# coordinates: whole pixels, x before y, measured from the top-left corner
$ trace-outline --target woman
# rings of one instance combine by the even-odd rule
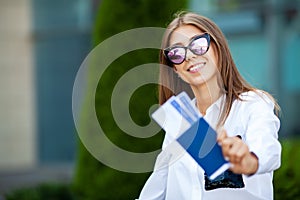
[[[160,105],[173,95],[185,90],[195,97],[195,105],[199,111],[210,125],[218,129],[217,141],[221,147],[224,156],[232,165],[224,176],[233,184],[211,181],[206,177],[204,172],[201,168],[187,153],[167,167],[154,171],[144,186],[139,199],[166,199],[170,200],[215,199],[273,199],[273,188],[272,181],[273,171],[280,167],[281,146],[278,140],[279,120],[274,112],[280,109],[270,94],[249,85],[239,73],[233,60],[226,40],[220,29],[208,18],[192,13],[181,13],[170,23],[164,36],[163,41],[160,61],[162,65],[160,71]],[[166,132],[163,146],[163,150],[176,138],[175,133]]]

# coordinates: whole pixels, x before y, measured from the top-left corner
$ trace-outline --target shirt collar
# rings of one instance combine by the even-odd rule
[[[214,108],[216,108],[220,111],[226,100],[226,94],[222,94],[212,105],[210,105],[206,111],[206,114],[209,112]],[[196,98],[195,98],[192,100],[195,106],[197,107],[196,102]]]

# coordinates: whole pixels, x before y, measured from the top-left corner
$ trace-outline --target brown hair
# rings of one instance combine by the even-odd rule
[[[160,65],[159,103],[162,104],[173,95],[176,95],[182,91],[186,91],[193,98],[193,94],[190,86],[179,78],[172,68],[173,66],[165,57],[162,50],[168,47],[171,34],[179,27],[183,25],[192,25],[198,28],[202,31],[210,34],[211,38],[218,61],[217,66],[218,66],[224,91],[226,95],[226,100],[220,115],[218,125],[223,125],[230,112],[233,102],[237,99],[242,100],[239,96],[242,92],[255,91],[256,89],[246,82],[239,72],[232,58],[226,38],[218,26],[208,18],[194,13],[186,12],[180,12],[176,17],[168,26],[163,39],[160,54],[160,59],[161,67]],[[279,106],[271,96],[272,95],[266,94],[274,101],[276,110],[279,110]],[[164,65],[170,66],[166,68]]]

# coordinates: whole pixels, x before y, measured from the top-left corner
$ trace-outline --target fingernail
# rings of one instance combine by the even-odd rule
[[[224,127],[222,126],[220,127],[218,127],[217,132],[220,133],[224,130]]]
[[[227,161],[229,161],[229,158],[227,157],[223,158]]]

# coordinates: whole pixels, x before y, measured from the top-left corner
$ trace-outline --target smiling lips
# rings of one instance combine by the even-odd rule
[[[202,62],[197,64],[190,66],[192,67],[189,67],[187,71],[192,72],[190,73],[195,73],[199,71],[202,67],[205,67],[203,66],[207,63],[206,62]]]

